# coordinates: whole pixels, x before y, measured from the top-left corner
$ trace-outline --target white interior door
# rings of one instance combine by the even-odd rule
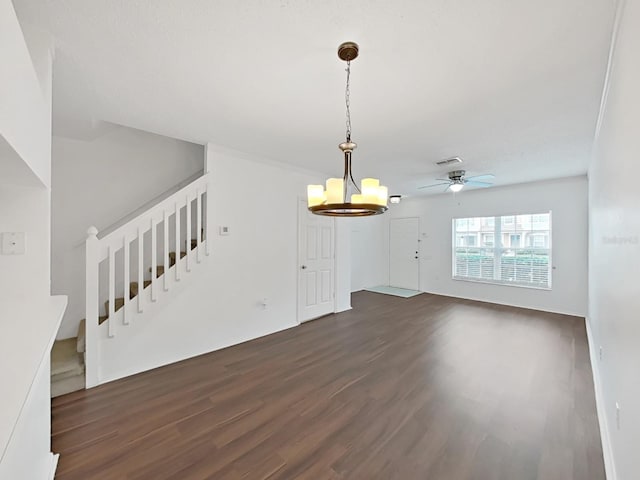
[[[415,290],[419,290],[419,218],[399,218],[390,220],[390,286]]]
[[[334,312],[335,283],[334,278],[335,261],[334,246],[334,218],[321,216],[312,214],[308,211],[306,202],[300,201],[298,211],[299,220],[298,277],[298,317],[301,323]]]

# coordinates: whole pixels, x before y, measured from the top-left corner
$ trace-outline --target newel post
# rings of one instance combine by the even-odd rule
[[[98,231],[96,227],[92,226],[87,231],[85,264],[86,274],[86,295],[85,299],[86,305],[86,341],[85,358],[86,380],[86,388],[90,388],[98,385],[99,339],[99,259],[99,241],[97,237]]]

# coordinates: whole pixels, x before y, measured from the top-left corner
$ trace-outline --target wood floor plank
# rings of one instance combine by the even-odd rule
[[[198,480],[205,479],[358,479],[537,480],[548,479],[601,480],[605,479],[584,319],[427,294],[407,299],[360,291],[352,296],[353,309],[243,344],[53,400],[52,417],[52,448],[61,455],[56,479],[63,480],[110,479]]]

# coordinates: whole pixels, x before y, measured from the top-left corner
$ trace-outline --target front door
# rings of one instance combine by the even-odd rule
[[[419,290],[419,218],[399,218],[390,220],[390,286],[414,290]]]
[[[308,211],[306,202],[300,201],[298,211],[299,222],[298,273],[298,314],[299,322],[304,322],[334,312],[334,293],[335,289],[334,272],[335,265],[334,242],[334,218],[321,216],[312,214]]]

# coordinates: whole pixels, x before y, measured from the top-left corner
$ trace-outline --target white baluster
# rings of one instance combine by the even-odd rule
[[[163,279],[164,291],[168,291],[169,287],[168,283],[169,271],[169,245],[168,214],[166,209],[164,209],[163,226],[163,234],[164,247],[163,251],[164,263],[164,272]]]
[[[208,184],[205,184],[204,189],[204,195],[203,197],[205,200],[203,207],[204,214],[205,242],[205,253],[207,256],[210,255],[210,245],[211,241],[209,224],[209,220],[208,213],[209,215],[208,205],[209,201],[208,188]]]
[[[86,283],[85,300],[85,312],[86,342],[85,353],[86,387],[89,388],[98,385],[98,370],[99,358],[98,354],[99,320],[99,241],[97,237],[98,230],[92,225],[87,232],[85,259],[85,279]]]
[[[115,313],[115,255],[112,247],[108,246],[108,296],[108,310],[107,314],[108,330],[108,337],[114,337]]]
[[[175,208],[175,228],[176,262],[176,266],[175,271],[176,281],[180,281],[180,267],[181,253],[180,234],[181,230],[180,219],[180,206],[176,201]]]
[[[144,233],[141,226],[138,226],[137,232],[138,250],[138,300],[137,304],[139,313],[143,313],[143,301],[144,279],[144,255],[143,249],[144,237]]]
[[[201,261],[201,251],[202,229],[202,210],[201,193],[199,189],[196,189],[196,225],[197,247],[196,260],[199,264]]]
[[[187,193],[186,201],[187,199],[186,206],[186,254],[187,252],[186,261],[186,271],[189,272],[191,271],[191,234],[192,236],[191,227],[191,199]]]
[[[153,217],[151,220],[151,283],[151,299],[154,303],[157,299],[157,288],[156,284],[157,276],[157,238],[156,225],[154,222]]]
[[[123,324],[129,324],[129,320],[128,307],[130,300],[130,244],[126,235],[123,240],[124,240],[123,258],[124,276],[124,295],[123,318]]]

